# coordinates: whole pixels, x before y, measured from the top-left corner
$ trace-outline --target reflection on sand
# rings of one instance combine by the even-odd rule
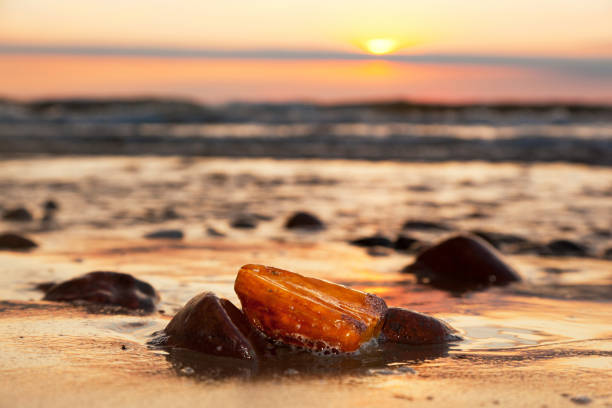
[[[169,349],[166,357],[179,376],[191,376],[201,379],[210,379],[239,378],[253,380],[268,380],[283,376],[299,376],[303,378],[332,378],[340,376],[357,376],[378,374],[387,375],[399,375],[412,372],[411,364],[420,363],[449,355],[447,345],[413,347],[395,344],[386,344],[382,345],[371,345],[357,354],[331,355],[319,355],[303,351],[297,351],[286,348],[276,348],[275,354],[257,361],[218,357],[183,349]]]

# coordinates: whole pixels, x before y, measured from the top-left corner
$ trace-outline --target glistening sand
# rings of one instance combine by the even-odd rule
[[[54,223],[31,222],[23,224],[2,222],[1,228],[28,234],[42,246],[30,253],[0,252],[0,406],[192,406],[196,405],[251,406],[514,406],[537,407],[575,406],[572,397],[587,396],[593,406],[611,406],[612,355],[611,262],[601,256],[610,245],[612,170],[602,167],[561,164],[489,164],[480,162],[432,164],[343,161],[300,161],[101,157],[44,157],[0,161],[1,206],[7,208],[24,203],[40,218],[39,204],[51,197],[61,205]],[[237,302],[232,283],[239,267],[246,263],[263,263],[342,283],[383,296],[391,306],[404,306],[445,319],[460,331],[465,340],[448,348],[408,349],[396,361],[354,358],[328,370],[289,365],[278,372],[212,379],[187,368],[191,360],[146,347],[149,334],[161,328],[184,302],[206,289]],[[458,296],[417,284],[412,276],[398,273],[414,256],[391,251],[385,256],[369,256],[364,249],[348,245],[346,241],[379,231],[394,238],[407,218],[443,222],[457,230],[483,229],[517,234],[539,243],[564,238],[585,244],[590,252],[588,257],[544,257],[533,254],[506,254],[506,259],[525,277],[521,284]],[[39,301],[43,294],[33,289],[35,283],[60,280],[93,270],[115,270],[130,273],[153,284],[161,293],[163,314],[140,316],[90,314],[80,307]],[[284,219],[295,210],[311,210],[328,225],[324,232],[303,234],[283,230]],[[256,213],[269,217],[252,230],[233,230],[227,222],[240,213]],[[183,241],[154,241],[141,238],[145,233],[162,228],[180,228],[187,234]],[[405,233],[431,243],[449,232],[413,231]],[[225,238],[206,235],[208,226],[226,234]],[[164,217],[165,208],[172,207],[180,218]]]

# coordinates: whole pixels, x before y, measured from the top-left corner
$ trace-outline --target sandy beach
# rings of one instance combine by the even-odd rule
[[[314,406],[428,406],[432,405],[556,407],[588,403],[594,406],[612,406],[610,390],[612,346],[610,295],[612,276],[606,250],[610,249],[610,191],[612,176],[610,168],[569,164],[415,163],[159,157],[40,157],[0,161],[3,209],[26,205],[35,220],[21,223],[2,221],[2,230],[23,233],[40,245],[30,252],[0,251],[1,406],[129,405],[142,406],[221,404],[228,406]],[[186,301],[202,291],[212,291],[239,304],[232,287],[237,270],[245,263],[266,264],[337,282],[384,297],[389,305],[402,306],[446,320],[465,338],[449,347],[409,347],[387,356],[373,350],[322,364],[295,355],[276,366],[248,367],[219,376],[210,373],[211,359],[194,353],[171,353],[146,346],[153,332],[160,330]],[[513,234],[530,243],[522,247],[502,246],[500,250],[524,278],[521,283],[458,295],[417,283],[414,276],[399,271],[414,259],[415,252],[352,246],[350,240],[380,234],[393,239],[401,232],[427,245],[455,232],[475,230]],[[82,306],[42,301],[37,283],[61,281],[94,270],[123,271],[151,283],[161,294],[160,312],[148,316],[92,313]],[[286,218],[299,209],[314,213],[325,223],[325,231],[298,234],[283,227]],[[182,240],[145,239],[145,233],[176,228],[185,234]],[[580,245],[584,253],[551,252],[553,240],[567,240]],[[429,221],[445,228],[401,230],[407,220]],[[52,198],[59,207],[51,220],[42,221],[42,203]],[[232,221],[245,214],[255,218],[255,229],[232,228]]]

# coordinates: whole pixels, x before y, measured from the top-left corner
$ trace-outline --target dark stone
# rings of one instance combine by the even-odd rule
[[[491,285],[503,285],[516,281],[520,281],[520,277],[517,272],[503,261],[500,254],[491,246],[480,238],[469,235],[456,235],[437,244],[419,253],[414,263],[404,268],[403,272],[415,273],[420,283],[428,283],[439,288],[449,290],[459,290],[474,289]]]
[[[459,336],[453,335],[456,331],[446,323],[442,321],[429,316],[401,308],[388,308],[381,333],[381,339],[388,342],[416,345],[426,345],[441,344],[449,342],[461,340]]]
[[[145,238],[152,239],[175,239],[179,240],[184,238],[184,234],[181,230],[175,229],[170,229],[168,230],[159,230],[145,235]]]
[[[419,242],[420,241],[416,239],[408,236],[403,235],[399,235],[395,241],[394,244],[394,248],[399,251],[404,251],[408,252],[413,250],[418,246]]]
[[[562,239],[560,240],[554,240],[548,243],[545,247],[541,248],[540,253],[541,255],[558,256],[574,256],[581,257],[588,256],[588,249],[583,245],[574,242],[569,240]]]
[[[405,187],[408,189],[407,190],[415,192],[429,192],[434,191],[434,188],[432,186],[423,184],[421,185],[412,185]]]
[[[612,231],[604,229],[594,228],[593,227],[592,233],[599,237],[608,238],[612,237]]]
[[[329,178],[324,178],[314,175],[298,175],[295,180],[295,184],[300,185],[306,185],[310,186],[325,185],[329,186],[338,184],[340,181],[335,179]]]
[[[231,225],[233,228],[244,229],[253,229],[257,227],[258,221],[256,218],[250,215],[241,215],[232,220]]]
[[[20,235],[12,233],[4,233],[0,235],[0,249],[13,250],[29,250],[37,247],[38,245],[36,243],[29,239]]]
[[[162,214],[162,218],[167,220],[176,219],[180,218],[180,216],[173,207],[167,207],[163,210]]]
[[[546,267],[548,268],[543,268],[544,271],[548,273],[556,274],[560,274],[570,272],[575,272],[578,270],[574,269],[568,269],[553,267]]]
[[[409,220],[404,223],[402,227],[403,230],[413,230],[436,231],[447,231],[452,228],[442,223],[429,222],[427,221]]]
[[[325,227],[322,221],[314,215],[306,212],[297,212],[288,218],[285,224],[285,228],[290,229],[305,229],[316,230],[325,228]]]
[[[3,215],[3,219],[10,221],[25,222],[33,220],[33,216],[27,209],[22,207],[17,207],[19,208],[9,209],[4,211]]]
[[[612,260],[612,247],[611,247],[604,250],[602,256],[605,260],[606,259]]]
[[[265,341],[261,336],[250,324],[242,312],[228,300],[218,298],[214,293],[204,292],[191,299],[172,319],[158,339],[153,341],[153,344],[174,347],[180,347],[219,356],[233,357],[243,359],[255,359],[257,355],[257,350],[262,348]]]
[[[592,399],[590,397],[586,396],[582,395],[584,396],[575,396],[570,398],[570,401],[578,405],[586,405],[591,403],[592,401]]]
[[[489,217],[489,216],[487,213],[477,210],[466,215],[465,217],[469,219],[481,219]]]
[[[151,208],[147,208],[143,217],[146,221],[153,222],[155,221],[156,217],[155,210]]]
[[[52,200],[47,200],[43,205],[43,207],[45,211],[54,211],[59,209],[59,206],[56,201]]]
[[[73,301],[84,301],[100,305],[117,306],[131,310],[140,310],[150,313],[154,311],[159,300],[159,295],[151,285],[128,274],[103,271],[94,271],[55,285],[48,290],[43,300],[72,302]]]
[[[350,241],[350,244],[353,245],[363,247],[373,247],[377,246],[391,248],[394,246],[391,240],[383,236],[377,235],[369,237],[365,237]]]

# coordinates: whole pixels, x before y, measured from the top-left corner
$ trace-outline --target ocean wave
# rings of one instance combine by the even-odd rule
[[[466,160],[536,162],[565,161],[610,166],[612,162],[612,107],[575,105],[435,105],[398,103],[335,105],[295,104],[234,104],[212,107],[184,101],[145,99],[114,100],[62,100],[21,103],[6,101],[0,103],[0,154],[7,156],[18,154],[58,154],[185,155],[243,157],[358,159],[371,160],[436,161]]]

